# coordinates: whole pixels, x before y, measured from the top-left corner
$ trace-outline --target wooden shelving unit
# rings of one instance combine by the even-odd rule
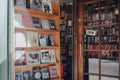
[[[54,36],[54,44],[56,45],[52,46],[43,46],[27,47],[28,46],[22,47],[15,47],[15,45],[13,45],[14,52],[13,53],[13,62],[12,66],[13,65],[12,71],[13,77],[12,75],[12,80],[15,80],[15,72],[19,71],[23,72],[24,71],[30,71],[28,70],[32,71],[32,68],[35,67],[39,66],[40,67],[48,67],[52,65],[55,65],[57,68],[57,72],[58,78],[52,79],[49,80],[59,80],[61,79],[60,70],[60,30],[59,26],[60,22],[59,19],[60,21],[60,9],[59,0],[54,1],[56,2],[52,2],[52,7],[53,13],[51,14],[46,13],[35,10],[32,10],[28,8],[23,8],[16,6],[14,6],[14,12],[16,13],[23,14],[20,12],[27,12],[31,17],[35,17],[41,19],[54,20],[55,22],[56,30],[50,30],[52,29],[48,30],[35,28],[30,28],[26,26],[23,27],[25,28],[18,28],[20,27],[15,25],[14,27],[14,31],[13,29],[14,33],[13,34],[15,38],[15,33],[17,32],[21,32],[32,31],[37,32],[39,34],[45,34]],[[15,51],[19,50],[23,50],[27,51],[32,50],[40,50],[44,49],[42,50],[46,49],[44,50],[50,49],[54,49],[55,51],[56,58],[56,62],[52,63],[40,64],[27,65],[19,66],[15,66]],[[14,41],[15,43],[15,40]]]

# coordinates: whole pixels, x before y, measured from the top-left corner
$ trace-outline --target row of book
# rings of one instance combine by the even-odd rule
[[[56,62],[56,59],[55,50],[51,49],[47,50],[42,50],[32,51],[28,51],[20,50],[16,51],[15,58],[15,66],[19,66],[30,65],[41,64],[52,63]]]
[[[21,10],[21,14],[17,13],[14,14],[14,24],[16,27],[25,28],[23,27],[32,28],[46,29],[50,29],[55,30],[56,29],[55,22],[56,21],[44,19],[40,19],[35,17],[31,17],[29,14],[29,13],[24,11],[23,13]]]
[[[102,27],[101,30],[101,35],[109,35],[107,36],[112,35],[119,35],[119,26],[118,25],[116,26],[106,27]]]
[[[101,46],[93,44],[86,44],[85,46],[84,44],[84,49],[97,50],[98,50],[100,46],[100,49],[104,50],[109,49],[116,49],[117,50],[119,46],[118,44],[102,44]]]
[[[44,46],[53,46],[54,44],[54,36],[45,34],[38,34],[37,32],[31,31],[27,31],[26,33],[24,32],[16,32],[15,37],[15,46],[18,47],[31,47]]]
[[[40,67],[33,67],[32,71],[16,72],[15,73],[15,80],[50,80],[56,78],[58,78],[56,66],[54,65],[51,66],[42,68]]]
[[[52,12],[52,4],[50,0],[14,0],[14,5],[20,7],[25,8],[29,8],[35,10],[37,10],[43,12],[52,14],[53,10]]]

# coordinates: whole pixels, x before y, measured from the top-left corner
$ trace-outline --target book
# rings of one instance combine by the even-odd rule
[[[15,72],[15,80],[23,80],[22,76],[22,72]]]
[[[30,71],[27,71],[23,72],[23,80],[32,80],[32,73]]]
[[[21,12],[22,16],[22,22],[25,27],[32,28],[32,18],[29,14],[28,12],[24,11]]]
[[[30,9],[36,10],[43,11],[42,4],[42,0],[30,0]]]
[[[52,14],[52,5],[50,1],[48,0],[43,0],[42,3],[43,12]]]
[[[51,79],[56,78],[58,77],[57,73],[57,69],[55,65],[51,66],[49,66],[50,78],[53,78]]]
[[[18,47],[25,47],[26,45],[26,40],[25,33],[23,32],[16,32],[15,35],[15,46]]]
[[[56,50],[52,49],[50,50],[49,51],[49,57],[50,61],[48,62],[56,62],[56,58],[55,51]]]
[[[48,35],[47,38],[47,46],[53,46],[54,44],[54,37],[52,35]]]
[[[28,65],[35,64],[40,64],[39,53],[39,51],[27,51],[27,63]]]
[[[56,62],[55,50],[54,52],[54,50],[40,50],[40,55],[41,63],[45,63]]]
[[[31,31],[27,31],[27,46],[30,47],[38,46],[38,33],[36,32]]]
[[[15,61],[15,65],[18,66],[26,65],[26,52],[24,51],[16,51],[15,58],[16,56]]]
[[[17,6],[24,8],[26,8],[26,0],[14,0],[14,5]]]
[[[50,29],[50,26],[48,20],[44,19],[40,19],[42,25],[42,29]]]
[[[40,50],[40,57],[41,61],[40,59],[41,63],[49,63],[50,62],[49,51],[50,50]]]
[[[34,67],[32,71],[33,71],[33,80],[42,80],[41,69],[40,67]]]
[[[22,15],[17,13],[15,13],[14,16],[14,22],[13,20],[14,24],[15,27],[19,27],[23,28],[22,17]]]
[[[49,21],[50,29],[55,30],[56,29],[55,22],[56,21],[50,20]]]
[[[49,69],[47,68],[41,68],[42,80],[50,80],[49,71]]]
[[[42,26],[39,18],[32,17],[32,23],[33,25],[32,26],[36,28],[40,28],[41,30]]]
[[[39,40],[40,46],[47,46],[47,41],[46,37],[48,37],[44,34],[39,34]]]

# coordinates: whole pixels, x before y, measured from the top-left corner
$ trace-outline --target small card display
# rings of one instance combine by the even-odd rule
[[[40,67],[34,67],[33,70],[33,80],[42,80],[41,69]]]
[[[32,73],[30,71],[27,71],[23,72],[23,80],[32,80]]]
[[[18,66],[26,65],[26,52],[24,51],[16,51],[16,56],[15,65]]]
[[[23,80],[22,76],[22,72],[15,72],[15,80]]]
[[[39,51],[28,51],[27,54],[27,63],[28,65],[33,64],[40,64],[39,53]]]

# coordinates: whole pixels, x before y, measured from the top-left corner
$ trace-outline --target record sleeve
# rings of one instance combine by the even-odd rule
[[[42,80],[50,80],[49,71],[49,69],[47,68],[41,68]]]
[[[40,64],[39,53],[39,51],[27,51],[27,63],[28,65],[35,64]]]
[[[15,61],[15,65],[18,66],[26,65],[27,61],[26,60],[26,52],[24,51],[16,51],[16,56],[14,57],[16,57]]]
[[[32,19],[33,27],[38,28],[40,28],[41,30],[42,26],[39,18],[32,17]]]
[[[43,11],[42,6],[42,0],[30,0],[30,9],[36,10]]]
[[[24,8],[26,8],[26,0],[14,0],[14,5],[17,6]]]
[[[27,71],[23,72],[23,80],[32,80],[32,73],[30,71]]]
[[[50,20],[49,21],[50,29],[55,30],[56,29],[55,22],[56,21]]]
[[[51,50],[53,49],[49,50],[49,56],[50,62],[56,62],[56,59],[55,50]]]
[[[49,51],[50,50],[40,50],[40,55],[41,63],[49,63],[50,62]]]
[[[40,67],[34,67],[33,70],[33,80],[42,80],[41,69]]]
[[[43,0],[42,3],[43,12],[52,14],[52,5],[50,1],[48,0]]]
[[[48,20],[44,19],[40,19],[42,25],[42,29],[50,29],[50,26]]]
[[[58,77],[57,73],[57,69],[55,65],[51,66],[49,66],[50,76],[50,78],[57,78]]]
[[[30,47],[38,46],[38,33],[36,32],[31,31],[27,31],[27,46]]]
[[[54,37],[52,35],[48,35],[47,38],[47,45],[49,46],[53,46],[54,44]]]
[[[40,46],[47,46],[47,35],[43,34],[39,34],[39,40]]]
[[[15,80],[23,80],[22,76],[22,72],[15,72]]]

